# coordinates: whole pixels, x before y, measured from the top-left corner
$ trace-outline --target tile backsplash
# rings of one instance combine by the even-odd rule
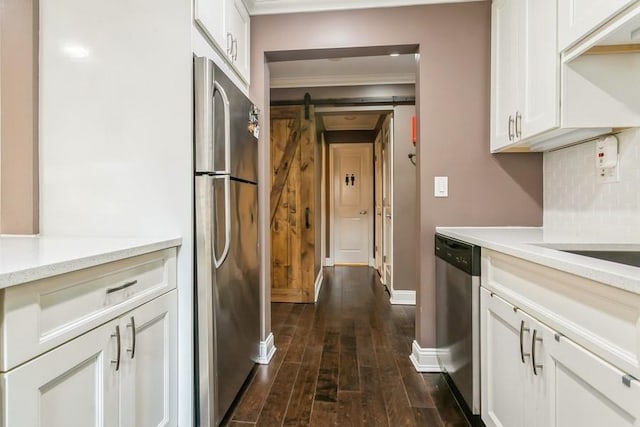
[[[598,183],[595,163],[596,141],[589,142],[544,154],[544,219],[545,239],[560,242],[564,241],[640,243],[640,128],[625,131],[617,135],[619,140],[619,169],[620,181],[616,183]]]

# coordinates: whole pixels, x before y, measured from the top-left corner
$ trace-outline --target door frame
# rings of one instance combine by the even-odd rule
[[[329,211],[330,219],[329,224],[331,232],[329,249],[331,250],[329,256],[335,265],[335,240],[334,236],[335,230],[335,205],[334,201],[335,195],[334,181],[335,147],[361,147],[365,146],[369,147],[371,156],[370,160],[373,161],[373,142],[368,142],[364,143],[347,143],[329,144],[329,199]],[[374,252],[372,243],[374,235],[373,230],[374,223],[373,218],[375,206],[373,202],[374,198],[373,189],[373,175],[370,180],[371,184],[371,205],[368,210],[373,211],[372,215],[368,215],[368,222],[367,226],[369,235],[368,256],[368,266],[374,267]],[[371,163],[370,168],[373,173],[373,166]]]

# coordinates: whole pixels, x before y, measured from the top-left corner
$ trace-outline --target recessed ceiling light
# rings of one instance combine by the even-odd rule
[[[388,56],[395,57],[397,57],[401,55],[398,53],[392,53]]]

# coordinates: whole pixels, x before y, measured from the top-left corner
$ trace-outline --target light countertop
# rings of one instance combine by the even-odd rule
[[[545,235],[543,228],[529,227],[437,227],[436,232],[452,238],[468,242],[479,246],[546,266],[638,294],[640,294],[640,268],[560,251],[559,249],[626,250],[640,251],[640,245],[627,244],[619,245],[614,243],[610,244],[579,242],[559,242]]]
[[[124,238],[78,237],[29,236],[18,236],[0,235],[0,289],[73,271],[177,246],[182,242],[181,238]]]

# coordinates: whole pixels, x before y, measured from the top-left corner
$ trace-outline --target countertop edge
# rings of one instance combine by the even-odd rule
[[[585,263],[571,262],[584,257],[578,255],[562,253],[558,250],[547,248],[539,248],[533,249],[526,246],[534,246],[535,242],[522,241],[517,243],[511,242],[507,243],[465,234],[465,230],[507,231],[511,229],[516,230],[543,230],[539,227],[436,227],[436,232],[452,238],[468,242],[498,252],[577,276],[625,291],[640,295],[640,278],[614,271],[613,267],[605,270],[593,267],[593,265],[602,265],[602,261],[588,259]],[[622,270],[627,270],[634,267],[621,266],[616,268]]]
[[[182,245],[182,237],[173,237],[175,238],[161,239],[147,243],[135,244],[118,249],[110,250],[85,256],[36,266],[19,270],[4,273],[0,273],[0,289],[10,288],[9,287],[22,285],[31,282],[103,264],[162,250],[174,247],[178,247]]]

